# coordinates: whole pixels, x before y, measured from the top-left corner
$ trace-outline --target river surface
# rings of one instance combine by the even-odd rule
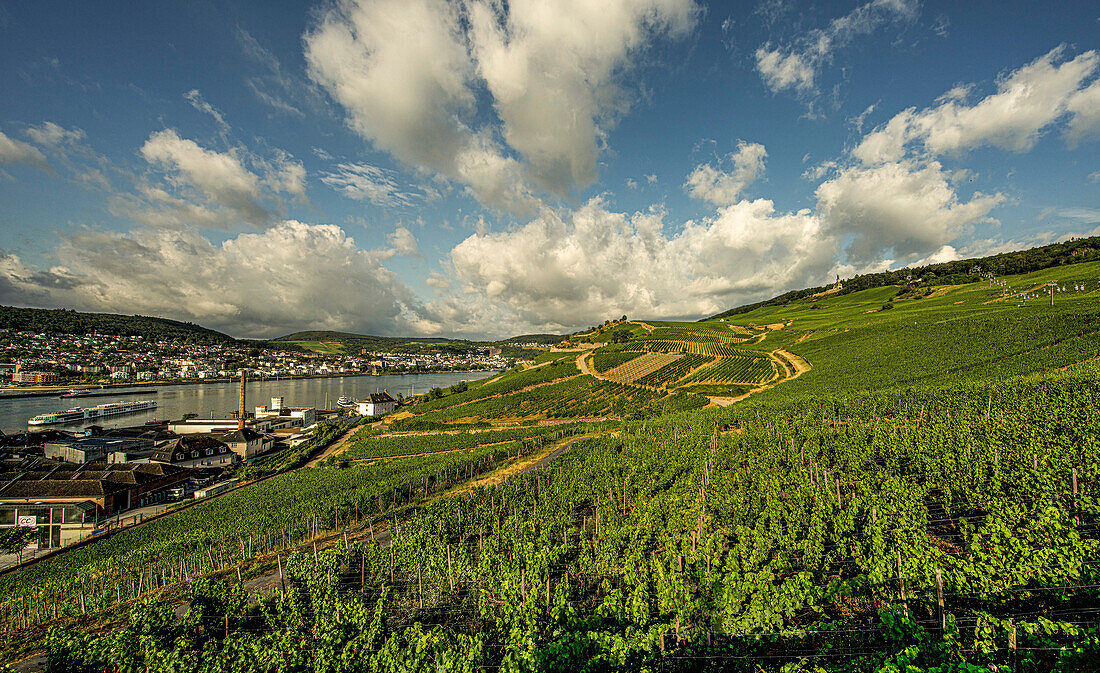
[[[155,409],[91,421],[36,427],[72,430],[93,424],[108,428],[136,425],[155,420],[178,420],[189,412],[204,418],[227,418],[237,409],[240,381],[199,384],[136,386],[131,390],[152,390],[156,393],[134,394],[122,389],[110,396],[73,398],[37,397],[14,399],[0,399],[0,430],[7,434],[28,429],[27,420],[39,414],[118,401],[155,400],[159,406]],[[370,393],[386,390],[395,397],[400,393],[406,396],[426,392],[434,387],[444,388],[464,380],[477,380],[491,376],[496,372],[457,372],[396,375],[295,379],[272,379],[246,382],[247,409],[251,411],[257,406],[270,404],[270,397],[283,396],[285,406],[335,407],[338,397],[345,396],[359,401]]]

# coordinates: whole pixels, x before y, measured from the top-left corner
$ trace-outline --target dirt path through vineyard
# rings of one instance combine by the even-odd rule
[[[601,378],[588,366],[586,359],[587,355],[592,351],[586,350],[579,355],[576,361],[576,366],[581,373],[593,376],[597,378]]]
[[[783,349],[779,349],[768,354],[778,367],[782,368],[788,374],[765,385],[735,397],[711,397],[712,404],[719,406],[727,406],[747,398],[752,395],[798,377],[802,374],[809,371],[812,367],[808,361],[801,357]],[[795,371],[790,372],[787,365]]]
[[[317,456],[306,464],[305,467],[314,467],[327,457],[340,453],[350,441],[360,426],[355,426],[346,431],[337,441],[333,442]]]

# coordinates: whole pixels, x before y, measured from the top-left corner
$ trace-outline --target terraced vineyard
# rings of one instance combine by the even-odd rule
[[[748,384],[761,384],[772,380],[778,375],[774,363],[766,357],[738,355],[733,357],[722,357],[715,362],[701,368],[685,379],[681,383],[686,385],[690,383],[719,384],[739,383]]]
[[[582,418],[610,416],[621,418],[637,413],[658,404],[664,393],[638,386],[602,380],[589,376],[580,376],[521,392],[436,410],[410,418],[393,421],[391,428],[398,430],[413,430],[440,427],[452,424],[456,427],[479,421],[498,422],[513,422],[543,418]],[[698,397],[692,406],[702,406],[706,400]]]
[[[645,353],[603,374],[604,378],[621,383],[633,383],[659,370],[663,367],[680,359],[680,355],[676,354],[652,353]]]
[[[640,340],[632,346],[643,349],[649,352],[668,353],[684,353],[709,356],[724,357],[743,355],[746,351],[731,342],[717,341],[659,340]]]
[[[769,333],[768,329],[728,324],[724,322],[706,322],[697,324],[667,323],[644,323],[654,329],[636,333],[636,337],[624,343],[604,344],[591,355],[592,361],[614,366],[594,369],[599,376],[608,380],[653,388],[674,389],[692,385],[691,391],[723,398],[737,396],[788,375],[788,368],[777,369],[770,359],[760,349]]]
[[[636,384],[657,387],[667,386],[677,382],[689,372],[714,359],[710,356],[687,354],[651,373],[636,380]]]
[[[521,389],[547,383],[579,374],[573,358],[561,358],[541,366],[526,370],[512,372],[506,376],[500,376],[489,379],[474,388],[462,392],[458,392],[435,399],[424,400],[410,409],[412,414],[419,414],[495,395],[505,395]]]
[[[605,373],[641,355],[641,352],[598,352],[592,356],[592,361],[593,369],[598,373]]]

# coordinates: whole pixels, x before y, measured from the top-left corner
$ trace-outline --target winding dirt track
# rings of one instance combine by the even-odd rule
[[[305,467],[313,467],[319,464],[323,460],[331,455],[339,454],[351,440],[360,426],[355,426],[348,430],[312,460],[306,463]]]
[[[712,403],[718,406],[728,406],[759,392],[773,387],[785,381],[791,380],[810,370],[812,367],[808,361],[801,357],[783,349],[778,349],[767,354],[787,375],[779,378],[767,384],[736,397],[710,397]]]
[[[812,369],[812,365],[805,359],[784,349],[778,349],[767,354],[780,370],[787,373],[772,382],[735,397],[723,397],[707,396],[711,401],[711,405],[722,406],[727,406],[742,400],[760,391],[765,390],[785,381],[791,380]],[[581,353],[576,360],[576,366],[580,372],[602,380],[612,380],[598,374],[589,367],[586,358],[592,351],[588,350]]]

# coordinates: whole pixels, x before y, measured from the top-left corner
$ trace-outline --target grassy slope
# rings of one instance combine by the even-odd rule
[[[879,287],[844,295],[834,294],[763,308],[729,318],[699,323],[644,321],[657,329],[653,338],[670,331],[676,339],[694,331],[705,338],[707,333],[729,334],[731,325],[759,328],[764,325],[785,324],[783,329],[770,329],[761,341],[738,344],[737,348],[764,353],[784,348],[806,359],[814,368],[802,376],[757,393],[760,399],[780,400],[808,395],[833,395],[900,386],[953,383],[962,380],[997,380],[1012,376],[1064,367],[1096,356],[1100,349],[1100,292],[1057,294],[1053,308],[1047,300],[1031,300],[1020,308],[1016,299],[1001,299],[1001,289],[984,281],[952,286],[938,286],[930,297],[890,301],[899,292],[896,286]],[[1004,279],[1016,289],[1031,289],[1054,279],[1071,288],[1075,281],[1100,278],[1100,261],[1059,267]],[[436,411],[424,419],[442,421],[455,415],[445,410],[458,402],[472,402],[501,388],[519,389],[519,379],[544,380],[533,372],[505,373],[492,384],[449,399],[438,400],[414,412]],[[527,394],[499,399],[499,405],[522,405],[528,408],[550,391],[536,389]],[[749,389],[745,386],[710,387],[696,390],[711,395],[733,395]],[[536,358],[537,363],[554,360],[573,361],[575,353],[548,353]],[[651,334],[639,325],[629,323],[618,327],[644,337]],[[509,415],[495,406],[489,418]],[[634,342],[607,347],[611,350],[631,348]],[[480,405],[468,407],[471,412],[488,407]],[[554,415],[567,415],[568,405]]]
[[[725,320],[742,325],[788,322],[786,329],[770,332],[758,348],[785,348],[807,359],[815,367],[808,374],[763,393],[773,398],[804,394],[838,393],[895,386],[950,382],[960,379],[996,379],[1066,366],[1095,356],[1100,348],[1100,292],[1056,294],[1054,307],[1046,300],[1031,300],[1021,307],[1015,299],[1000,300],[1001,290],[984,282],[937,288],[936,294],[929,298],[893,302],[894,309],[879,310],[898,289],[884,286],[847,295],[802,300],[783,306],[762,308]],[[1100,277],[1100,262],[1054,268],[1004,279],[1016,289],[1031,289],[1054,279],[1070,287],[1076,281]]]

